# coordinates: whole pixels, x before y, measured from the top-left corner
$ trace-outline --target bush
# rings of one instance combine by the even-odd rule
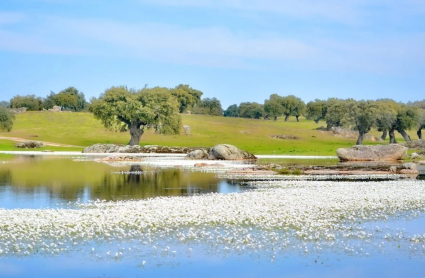
[[[10,132],[13,126],[13,122],[15,118],[15,115],[6,108],[2,107],[0,107],[0,130],[5,130],[9,132]]]

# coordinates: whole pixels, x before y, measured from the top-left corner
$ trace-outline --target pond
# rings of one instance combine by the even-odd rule
[[[106,163],[101,163],[81,157],[66,158],[51,156],[17,156],[12,158],[4,159],[0,165],[0,203],[2,208],[42,208],[72,205],[76,201],[85,202],[99,199],[108,201],[142,199],[163,196],[185,196],[215,192],[222,193],[239,192],[243,189],[237,184],[232,184],[224,180],[216,178],[214,173],[201,173],[183,169],[173,168],[162,168],[146,165],[124,163],[111,165]]]
[[[243,181],[235,180],[224,172],[230,169],[245,168],[247,164],[224,162],[214,167],[198,168],[178,157],[145,157],[136,162],[106,162],[100,159],[77,156],[2,156],[0,158],[0,277],[260,277],[327,277],[331,276],[364,277],[422,277],[425,270],[425,181],[418,180],[336,181],[324,180],[320,181],[283,179],[259,178],[252,177]],[[271,161],[286,165],[312,164],[310,160],[285,159]],[[335,165],[335,161],[318,160],[318,164]]]

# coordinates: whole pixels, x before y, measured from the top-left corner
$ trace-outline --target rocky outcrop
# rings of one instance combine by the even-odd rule
[[[412,153],[410,156],[410,157],[412,160],[424,158],[424,156],[420,155],[417,153]]]
[[[409,142],[408,142],[403,145],[411,149],[424,149],[425,151],[425,139],[418,139],[420,140],[416,140]]]
[[[23,107],[19,108],[8,108],[9,111],[16,114],[21,114],[26,112],[27,108],[26,107]]]
[[[15,144],[15,147],[20,148],[40,148],[45,146],[44,143],[36,141],[25,141],[23,142],[19,142]]]
[[[139,146],[131,146],[127,145],[127,146],[111,144],[96,144],[91,146],[87,147],[83,150],[83,153],[140,153],[142,148]]]
[[[418,171],[415,163],[406,163],[404,164],[403,164],[395,166],[391,166],[390,168],[390,172],[393,173],[400,174],[415,175],[419,174],[419,171]]]
[[[339,127],[332,127],[332,133],[333,133],[335,137],[342,137],[356,139],[358,138],[359,134],[357,131],[349,130],[351,129],[346,129]],[[373,136],[369,134],[365,134],[364,137],[365,140],[376,141],[376,138]]]
[[[272,138],[281,139],[297,140],[301,139],[299,137],[290,135],[273,135],[271,136]]]
[[[48,111],[53,112],[61,112],[62,110],[60,106],[53,106],[53,108],[49,109],[48,110]]]
[[[191,159],[196,160],[207,159],[208,157],[208,152],[204,149],[200,149],[192,151],[186,156],[186,159]]]
[[[128,145],[124,146],[125,145],[105,144],[97,144],[87,147],[83,151],[83,153],[171,153],[186,154],[192,151],[197,150],[203,150],[207,152],[209,148],[197,147],[174,147],[151,145],[147,145],[143,147],[136,145],[132,146]]]
[[[403,158],[407,157],[407,148],[403,146],[396,144],[391,144],[389,145],[378,145],[374,146],[366,145],[357,145],[350,148],[341,148],[337,150],[337,155],[341,161],[392,161],[399,160]]]
[[[195,150],[203,150],[208,151],[209,148],[201,147],[186,147],[172,146],[174,147],[167,146],[147,145],[143,147],[142,148],[142,153],[170,153],[183,154],[187,154]]]
[[[257,158],[252,154],[248,152],[242,150],[232,145],[226,144],[221,144],[215,146],[209,150],[208,157],[209,160],[256,160]]]

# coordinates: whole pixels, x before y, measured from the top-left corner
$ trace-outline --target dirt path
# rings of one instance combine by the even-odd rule
[[[0,136],[0,139],[3,140],[9,140],[17,142],[33,141],[37,141],[41,142],[47,146],[65,147],[73,147],[82,148],[82,146],[71,145],[55,143],[43,141],[35,140],[23,139],[25,138],[10,137]]]

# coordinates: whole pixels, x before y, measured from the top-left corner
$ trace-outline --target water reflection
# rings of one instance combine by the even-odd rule
[[[161,196],[183,196],[213,192],[238,192],[240,189],[239,185],[229,184],[216,178],[214,174],[193,172],[176,169],[161,169],[138,165],[109,165],[92,161],[74,161],[69,158],[17,156],[8,163],[0,164],[0,207],[17,208],[48,206],[56,206],[57,201],[85,201],[97,199],[108,200],[140,199]]]

